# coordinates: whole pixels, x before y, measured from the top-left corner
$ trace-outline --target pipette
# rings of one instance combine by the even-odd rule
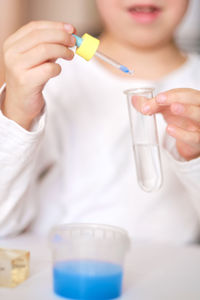
[[[122,65],[114,60],[98,51],[97,51],[100,41],[97,39],[88,34],[85,34],[81,37],[78,36],[73,34],[73,35],[76,39],[76,44],[77,48],[76,53],[81,56],[88,61],[89,60],[94,56],[94,55],[100,59],[116,68],[124,73],[132,75],[134,73],[133,69],[132,71],[127,68],[126,66]]]
[[[126,66],[122,65],[119,63],[115,61],[109,57],[105,55],[98,51],[96,51],[95,56],[96,56],[105,62],[120,70],[125,73],[132,75],[134,73],[133,69],[132,71],[127,68]]]

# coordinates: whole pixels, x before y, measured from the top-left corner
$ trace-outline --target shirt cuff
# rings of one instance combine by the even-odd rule
[[[46,107],[44,107],[41,114],[36,118],[35,119],[31,127],[30,131],[28,131],[22,127],[14,121],[8,118],[2,113],[1,109],[1,105],[4,99],[6,90],[6,84],[4,83],[2,87],[0,89],[0,123],[8,124],[10,127],[15,128],[19,130],[24,133],[31,135],[36,135],[42,131],[44,130],[46,118]]]

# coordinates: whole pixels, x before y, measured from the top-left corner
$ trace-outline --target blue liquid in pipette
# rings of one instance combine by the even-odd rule
[[[120,70],[124,72],[125,73],[131,73],[129,69],[126,67],[122,65],[120,66]]]
[[[90,260],[76,260],[72,261],[65,261],[57,262],[54,266],[53,270],[54,286],[54,291],[56,294],[69,299],[94,300],[105,300],[117,298],[121,295],[122,277],[122,270],[121,266],[113,263]]]

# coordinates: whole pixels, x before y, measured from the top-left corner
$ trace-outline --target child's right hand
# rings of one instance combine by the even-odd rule
[[[29,130],[33,121],[40,113],[44,105],[44,100],[42,94],[42,90],[49,79],[58,75],[61,71],[60,65],[56,63],[56,59],[61,58],[68,60],[72,59],[74,55],[72,51],[68,47],[74,46],[76,41],[72,35],[75,31],[72,25],[59,22],[35,21],[36,22],[31,22],[24,26],[8,38],[4,44],[4,60],[6,72],[6,94],[5,99],[2,105],[2,111],[5,116],[13,120],[23,127]]]

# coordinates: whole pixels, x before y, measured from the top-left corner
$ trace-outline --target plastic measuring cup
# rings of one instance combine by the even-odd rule
[[[89,224],[84,224],[72,224],[62,225],[53,229],[50,235],[50,242],[53,259],[53,287],[56,294],[69,299],[100,300],[114,299],[120,296],[122,289],[123,267],[123,263],[125,256],[130,244],[129,238],[126,232],[120,228],[107,225]]]
[[[156,119],[155,115],[144,115],[135,109],[132,103],[132,97],[137,95],[142,104],[142,102],[152,98],[154,90],[153,88],[136,88],[123,91],[127,96],[128,107],[133,147],[138,182],[140,187],[146,192],[150,192],[157,191],[162,185],[163,179],[160,152]]]

